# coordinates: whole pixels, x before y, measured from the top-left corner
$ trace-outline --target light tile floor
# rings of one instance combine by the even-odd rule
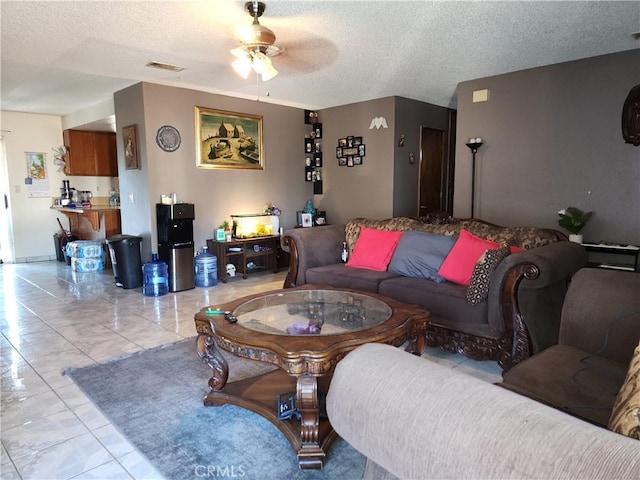
[[[162,479],[161,475],[110,423],[64,372],[65,368],[85,366],[195,336],[193,316],[202,307],[226,302],[241,296],[282,287],[285,272],[252,275],[245,280],[238,278],[211,288],[197,288],[156,298],[142,296],[141,288],[126,290],[115,286],[112,272],[76,273],[61,261],[0,265],[0,341],[1,377],[0,426],[1,452],[0,475],[1,479]],[[500,381],[500,369],[495,362],[477,362],[428,348],[424,356],[453,368],[460,369],[491,382]]]

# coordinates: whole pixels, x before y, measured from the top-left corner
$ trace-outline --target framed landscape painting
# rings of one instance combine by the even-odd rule
[[[196,106],[195,110],[196,152],[196,163],[198,168],[254,169],[260,170],[264,169],[262,126],[262,116],[217,110]]]

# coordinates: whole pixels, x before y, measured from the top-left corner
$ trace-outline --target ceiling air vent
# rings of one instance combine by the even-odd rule
[[[152,61],[152,62],[147,63],[146,66],[149,67],[178,72],[182,71],[186,68],[185,67],[181,67],[169,64],[168,64],[157,62]]]

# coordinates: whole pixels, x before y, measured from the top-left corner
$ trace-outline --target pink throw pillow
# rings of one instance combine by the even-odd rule
[[[362,227],[359,235],[346,266],[381,271],[386,271],[399,241],[402,236],[403,232],[399,231],[388,231],[373,229],[366,227]]]
[[[500,245],[494,242],[486,240],[476,236],[465,230],[461,230],[460,235],[458,239],[440,267],[438,274],[449,281],[466,286],[470,284],[471,279],[475,265],[486,250],[490,250],[498,249]]]

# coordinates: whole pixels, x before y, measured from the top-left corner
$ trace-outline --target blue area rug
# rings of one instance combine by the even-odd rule
[[[195,338],[149,350],[99,365],[68,370],[68,374],[114,425],[167,479],[222,478],[239,478],[249,480],[339,479],[344,480],[361,479],[364,470],[365,458],[340,438],[330,448],[322,470],[301,470],[290,444],[277,428],[264,418],[252,412],[235,406],[203,407],[203,400],[208,391],[207,382],[211,375],[211,369],[200,360],[195,350]],[[225,354],[229,364],[229,382],[266,372],[271,367]]]

